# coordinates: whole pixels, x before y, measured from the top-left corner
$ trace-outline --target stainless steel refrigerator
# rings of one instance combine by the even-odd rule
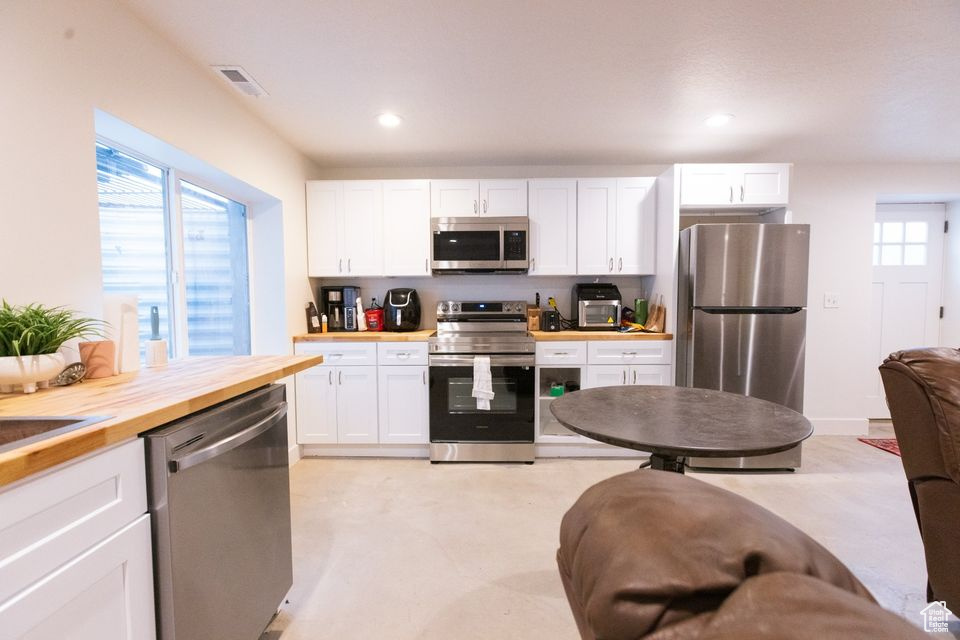
[[[721,390],[773,401],[802,413],[809,243],[809,224],[697,224],[680,233],[676,385]],[[700,468],[787,469],[800,467],[802,448],[798,447],[776,454],[743,458],[690,458],[688,466]]]

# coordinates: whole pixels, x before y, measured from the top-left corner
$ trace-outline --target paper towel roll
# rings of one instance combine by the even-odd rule
[[[134,295],[105,294],[104,299],[104,320],[109,324],[106,329],[107,337],[117,343],[116,368],[116,373],[135,371],[140,368],[140,361],[137,308],[138,302],[138,296]]]

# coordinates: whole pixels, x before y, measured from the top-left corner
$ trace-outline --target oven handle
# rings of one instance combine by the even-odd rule
[[[474,356],[470,355],[445,355],[433,355],[429,356],[429,364],[431,367],[436,366],[448,367],[461,366],[473,366],[474,360]],[[491,366],[535,366],[535,357],[531,355],[489,355]]]

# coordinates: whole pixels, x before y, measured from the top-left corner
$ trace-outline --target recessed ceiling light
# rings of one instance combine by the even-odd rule
[[[378,116],[378,121],[381,126],[389,128],[393,128],[399,126],[403,120],[400,117],[392,113],[383,113]]]
[[[734,114],[724,113],[718,113],[720,114],[715,114],[707,118],[704,122],[707,126],[714,127],[721,127],[726,125],[734,118]]]

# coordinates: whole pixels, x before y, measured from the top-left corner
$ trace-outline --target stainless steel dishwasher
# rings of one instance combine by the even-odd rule
[[[158,636],[159,640],[257,640],[292,586],[291,529],[285,386],[270,385],[164,426],[145,434],[150,510],[152,520]]]

